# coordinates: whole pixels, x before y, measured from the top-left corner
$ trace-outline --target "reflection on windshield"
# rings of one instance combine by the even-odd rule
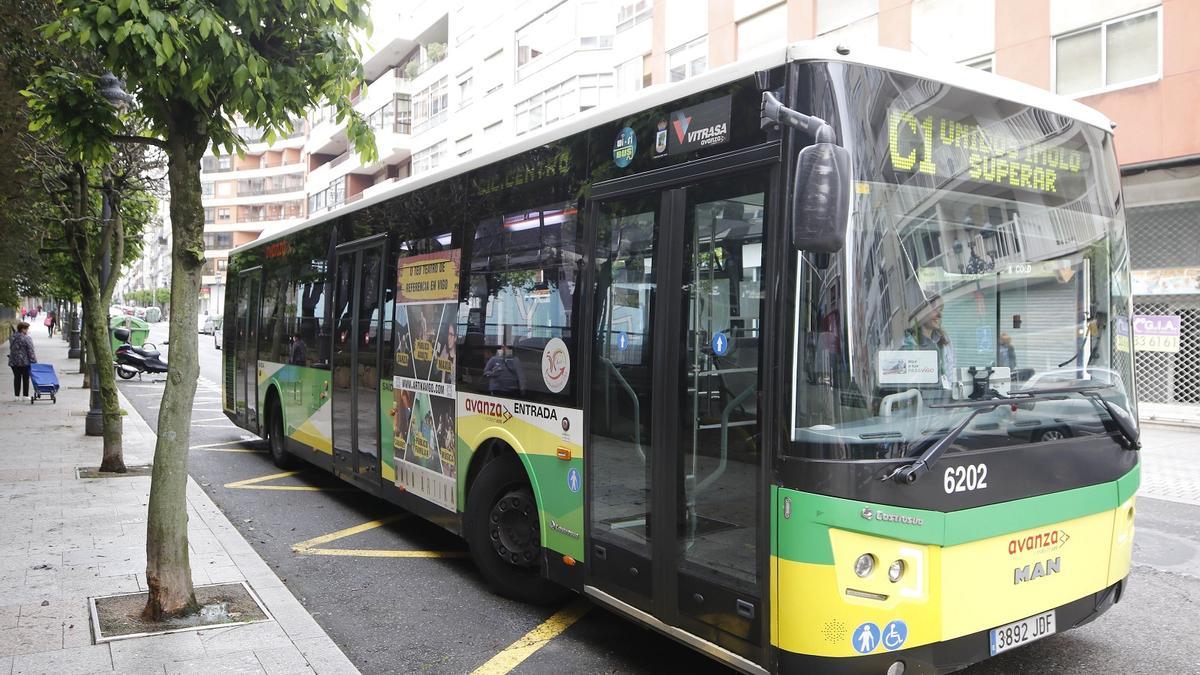
[[[1111,150],[1103,133],[1077,123],[928,83],[914,89],[904,78],[890,74],[893,99],[863,102],[862,120],[879,120],[877,127],[864,124],[854,149],[857,177],[852,234],[843,257],[822,268],[800,261],[797,294],[796,402],[793,438],[797,452],[824,458],[870,459],[912,456],[928,438],[955,426],[968,412],[952,403],[1006,396],[1011,392],[1080,385],[1113,385],[1102,395],[1133,413],[1126,386],[1130,378],[1131,350],[1127,259],[1122,218],[1110,172]],[[1002,407],[977,415],[957,441],[958,448],[980,449],[1108,433],[1109,417],[1095,401],[1074,393],[1057,400]],[[935,114],[916,106],[910,122],[887,128],[898,105],[910,107],[914,91],[940,103]],[[1006,158],[1018,178],[1002,180],[979,173],[980,157]],[[1057,180],[1022,182],[1023,173],[1054,163]],[[953,130],[972,130],[978,145],[956,144]],[[1045,158],[1049,148],[1058,148],[1070,163]],[[888,92],[886,83],[874,82],[877,91]]]

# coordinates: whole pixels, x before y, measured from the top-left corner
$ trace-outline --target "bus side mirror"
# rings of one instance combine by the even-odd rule
[[[832,143],[824,142],[808,146],[801,151],[797,159],[792,208],[792,243],[797,250],[819,253],[835,253],[843,248],[848,224],[850,184],[850,155],[846,149]]]

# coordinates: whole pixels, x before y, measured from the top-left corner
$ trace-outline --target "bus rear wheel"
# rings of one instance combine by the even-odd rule
[[[272,459],[275,465],[282,469],[291,469],[294,465],[294,457],[286,451],[281,408],[277,401],[272,401],[268,408],[267,429],[267,438]]]
[[[553,602],[567,596],[568,590],[541,577],[540,523],[536,501],[521,464],[515,457],[506,456],[491,461],[483,467],[472,485],[468,496],[466,536],[473,560],[490,587],[499,594],[518,601],[541,604]]]

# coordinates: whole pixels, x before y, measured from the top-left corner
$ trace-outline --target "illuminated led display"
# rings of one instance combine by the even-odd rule
[[[1026,141],[995,127],[985,128],[971,122],[956,121],[936,112],[920,116],[908,111],[892,109],[888,114],[889,157],[894,170],[950,178],[969,178],[975,181],[1005,185],[1038,193],[1058,194],[1060,187],[1060,178],[1065,174],[1079,174],[1083,157],[1079,151],[1045,143]]]

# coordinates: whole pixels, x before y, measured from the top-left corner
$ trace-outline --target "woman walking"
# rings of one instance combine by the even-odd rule
[[[30,364],[37,362],[32,339],[28,334],[29,324],[23,321],[18,324],[17,329],[9,338],[9,352],[8,361],[14,376],[14,399],[20,400],[29,398],[30,380]]]

